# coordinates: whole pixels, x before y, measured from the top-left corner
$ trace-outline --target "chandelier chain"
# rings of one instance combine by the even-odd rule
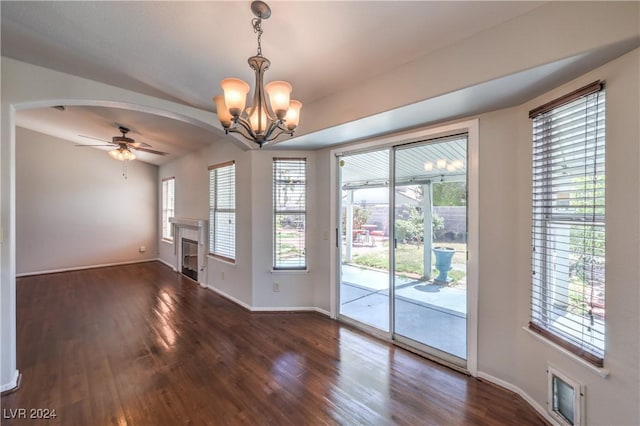
[[[261,25],[262,19],[260,18],[253,18],[252,21],[252,25],[254,32],[258,34],[257,39],[257,56],[262,56],[261,41],[261,37],[263,33],[263,31]]]

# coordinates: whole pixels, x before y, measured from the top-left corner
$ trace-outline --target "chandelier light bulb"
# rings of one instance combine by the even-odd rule
[[[267,126],[267,116],[266,111],[255,107],[254,112],[250,114],[250,109],[247,109],[247,113],[252,130],[257,134],[264,134],[266,130]]]
[[[212,98],[216,106],[217,115],[219,120],[225,129],[227,129],[231,126],[232,116],[229,112],[228,108],[226,107],[224,95],[217,95]]]
[[[452,164],[455,168],[456,169],[462,169],[464,167],[464,163],[460,160],[456,160],[452,162]]]
[[[289,108],[290,100],[290,94],[292,90],[292,85],[285,81],[274,81],[269,83],[265,86],[265,90],[268,94],[272,110],[280,120],[284,118]]]
[[[438,169],[445,169],[447,165],[446,159],[438,159],[436,164]]]
[[[433,162],[425,162],[424,166],[424,170],[428,172],[432,171],[433,169]]]
[[[292,131],[298,126],[299,122],[300,115],[300,111],[302,107],[302,103],[297,100],[291,100],[285,117],[286,125],[288,130]]]
[[[224,92],[224,96],[225,104],[228,109],[229,114],[235,117],[239,116],[245,108],[246,102],[246,98],[251,86],[242,80],[234,78],[228,78],[221,81],[221,86]]]

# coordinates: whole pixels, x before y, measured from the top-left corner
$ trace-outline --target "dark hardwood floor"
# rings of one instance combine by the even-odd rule
[[[20,278],[17,285],[18,367],[24,376],[19,391],[2,397],[2,425],[232,425],[236,424],[305,425],[341,424],[350,425],[538,425],[545,424],[521,398],[509,392],[448,369],[315,313],[279,314],[252,314],[159,264],[149,263]],[[55,410],[55,419],[30,419],[30,414],[44,415],[31,409]],[[26,409],[26,419],[14,418],[19,408]]]

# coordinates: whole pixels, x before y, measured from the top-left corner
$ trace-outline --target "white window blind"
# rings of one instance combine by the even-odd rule
[[[210,208],[209,217],[209,253],[222,259],[234,262],[236,254],[235,251],[236,231],[235,176],[235,166],[234,162],[229,162],[209,167],[209,204]]]
[[[531,112],[533,123],[533,158],[532,291],[530,328],[597,366],[603,366],[605,343],[605,95],[603,83],[597,82]]]
[[[273,190],[274,226],[273,269],[306,269],[306,158],[273,158]]]
[[[171,224],[168,219],[174,217],[175,193],[175,178],[173,177],[162,179],[162,239],[169,241],[173,241],[173,232]]]

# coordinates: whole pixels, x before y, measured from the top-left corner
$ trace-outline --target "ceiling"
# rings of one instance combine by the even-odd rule
[[[467,151],[467,136],[458,136],[443,138],[439,141],[426,144],[410,144],[396,151],[394,165],[395,181],[397,186],[423,184],[429,181],[443,182],[448,181],[466,181]],[[389,178],[389,150],[382,149],[373,151],[342,156],[340,164],[341,171],[340,176],[343,189],[357,189],[371,187],[387,186]],[[447,169],[447,166],[454,165],[458,163],[457,167]]]
[[[253,76],[246,59],[256,52],[256,39],[251,24],[250,1],[200,2],[168,2],[140,1],[108,2],[80,1],[18,2],[2,1],[1,45],[4,56],[213,112],[212,96],[221,92],[219,81],[230,76],[244,79],[253,86]],[[355,1],[351,2],[271,1],[272,17],[263,22],[262,50],[272,64],[266,75],[267,80],[287,80],[295,87],[292,96],[307,105],[343,91],[353,85],[385,73],[416,59],[532,11],[545,2],[475,2]],[[161,164],[225,137],[222,132],[151,114],[108,107],[69,106],[65,113],[51,108],[18,112],[18,125],[79,143],[84,142],[78,133],[108,140],[117,133],[118,124],[131,128],[134,139],[150,143],[154,149],[169,152],[168,156],[141,155],[140,160]],[[467,92],[457,95],[463,102],[456,102],[455,96],[406,107],[396,128],[410,127],[424,122],[424,108],[449,114],[453,110],[460,114],[514,101],[506,93],[488,104],[484,96],[476,97],[486,103],[472,104]],[[312,149],[352,140],[355,133],[361,137],[382,133],[370,122],[354,122],[299,137],[273,147]],[[528,89],[527,95],[540,88],[530,76],[521,76],[520,86]],[[531,71],[539,79],[550,76],[549,69]],[[388,120],[373,120],[389,132]]]

